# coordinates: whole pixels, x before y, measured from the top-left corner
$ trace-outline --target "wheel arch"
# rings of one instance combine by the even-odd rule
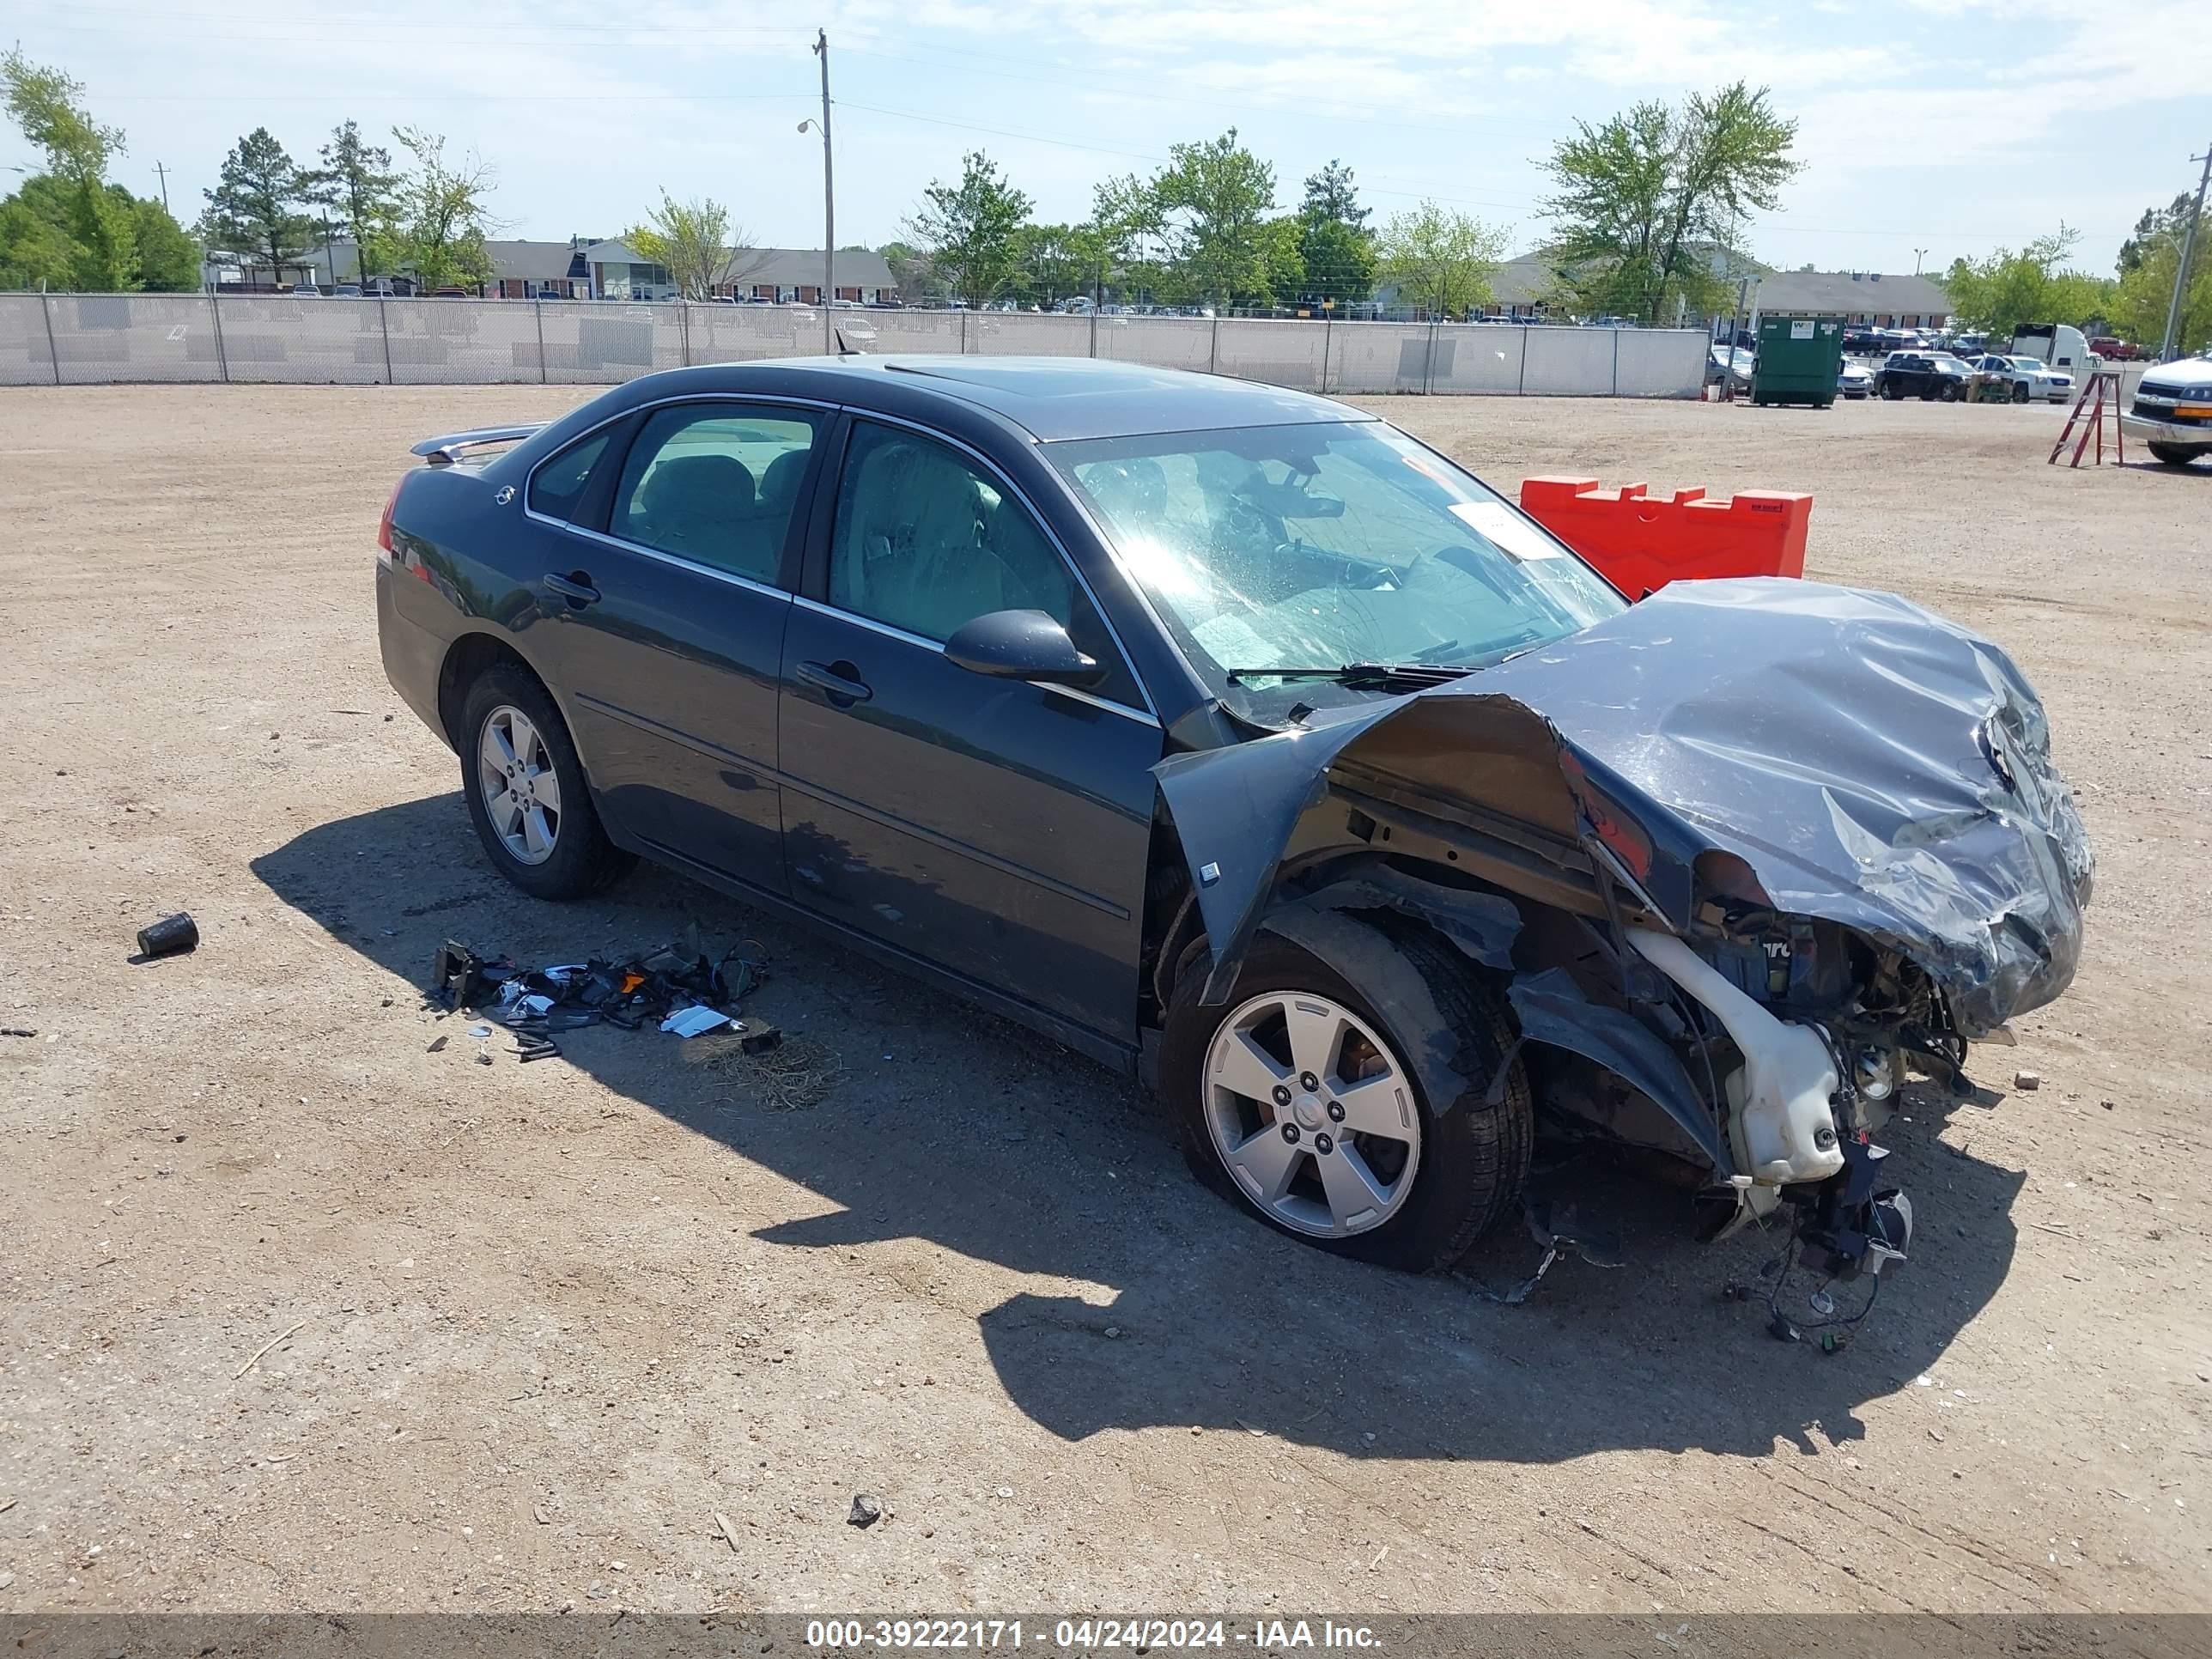
[[[436,696],[441,726],[450,746],[459,753],[464,746],[459,720],[469,686],[489,667],[503,662],[516,666],[538,683],[567,721],[567,711],[559,696],[530,661],[501,635],[478,629],[461,634],[449,645],[440,667]],[[574,722],[570,722],[570,740],[574,742]]]

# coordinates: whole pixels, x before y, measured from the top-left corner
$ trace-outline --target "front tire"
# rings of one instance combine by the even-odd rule
[[[2016,404],[2024,404],[2029,402],[2031,394],[2029,388],[2025,382],[2014,382],[2012,393],[2012,401]]]
[[[1182,1127],[1186,1156],[1199,1180],[1277,1230],[1336,1254],[1417,1273],[1446,1269],[1519,1201],[1534,1134],[1531,1097],[1504,1004],[1453,948],[1423,933],[1390,945],[1426,986],[1433,1012],[1382,1013],[1360,988],[1301,945],[1265,931],[1255,939],[1225,1006],[1202,1007],[1203,961],[1178,981],[1168,1012],[1161,1055],[1162,1089]],[[1449,1052],[1466,1085],[1452,1101],[1431,1102],[1409,1057]],[[1504,1087],[1495,1106],[1482,1097],[1502,1065]]]
[[[536,678],[511,663],[489,665],[471,683],[463,701],[459,735],[464,793],[472,823],[493,864],[509,882],[534,897],[558,901],[584,897],[601,890],[629,869],[635,859],[612,844],[601,824],[580,758],[554,701]]]
[[[2147,445],[2153,458],[2163,465],[2173,467],[2187,467],[2197,457],[2210,452],[2178,446],[2153,442]]]

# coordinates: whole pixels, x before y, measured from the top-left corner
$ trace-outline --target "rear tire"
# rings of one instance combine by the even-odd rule
[[[616,847],[605,833],[580,762],[558,708],[536,677],[510,662],[495,662],[471,683],[463,700],[459,729],[463,791],[471,820],[494,866],[517,888],[543,900],[562,901],[584,897],[602,890],[633,867],[635,856]],[[483,757],[489,727],[497,720],[508,731],[518,711],[534,730],[557,787],[557,811],[550,849],[534,862],[515,853],[493,823]]]
[[[1527,1174],[1534,1133],[1531,1096],[1505,1004],[1454,948],[1424,933],[1394,941],[1393,947],[1420,975],[1447,1029],[1435,1031],[1405,1012],[1386,1015],[1356,986],[1304,948],[1264,931],[1255,938],[1225,1006],[1200,1006],[1203,958],[1177,981],[1167,1014],[1161,1056],[1161,1091],[1181,1127],[1187,1159],[1200,1182],[1279,1231],[1338,1255],[1417,1273],[1447,1269],[1517,1204]],[[1272,994],[1304,994],[1337,1006],[1382,1037],[1385,1067],[1396,1067],[1413,1099],[1419,1131],[1410,1189],[1379,1224],[1333,1237],[1285,1222],[1232,1177],[1217,1139],[1217,1085],[1207,1074],[1215,1042],[1238,1012]],[[1440,1050],[1454,1054],[1461,1074],[1476,1079],[1440,1111],[1404,1058]],[[1250,1100],[1260,1133],[1293,1120],[1296,1106],[1275,1118],[1272,1102]],[[1321,1185],[1320,1152],[1304,1152],[1304,1176]],[[1482,1096],[1503,1063],[1503,1098],[1492,1106]],[[1227,1091],[1231,1109],[1243,1098]]]
[[[1902,399],[1903,394],[1901,388],[1893,381],[1885,380],[1879,388],[1881,398],[1884,400],[1895,401]]]
[[[1959,400],[1961,394],[1959,386],[1954,381],[1947,380],[1942,383],[1935,394],[1940,400],[1948,402]]]

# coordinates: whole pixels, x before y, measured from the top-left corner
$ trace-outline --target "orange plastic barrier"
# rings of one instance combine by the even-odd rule
[[[1674,580],[1758,575],[1802,577],[1813,496],[1807,494],[1744,490],[1728,501],[1707,501],[1702,488],[1678,490],[1671,501],[1648,498],[1643,483],[1603,491],[1595,479],[1542,477],[1524,480],[1519,501],[1523,509],[1581,554],[1633,601]]]

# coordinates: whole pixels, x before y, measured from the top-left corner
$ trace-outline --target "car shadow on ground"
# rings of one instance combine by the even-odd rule
[[[1176,1425],[1252,1431],[1362,1455],[1544,1462],[1628,1447],[1762,1455],[1780,1437],[1806,1448],[1859,1437],[1863,1403],[1915,1383],[2002,1283],[2017,1241],[2010,1211],[2022,1176],[1985,1161],[1936,1135],[1946,1110],[1921,1093],[1885,1138],[1920,1216],[1912,1260],[1837,1353],[1770,1336],[1760,1268],[1779,1254],[1778,1237],[1694,1243],[1685,1194],[1593,1158],[1571,1158],[1545,1180],[1551,1198],[1618,1229],[1626,1259],[1615,1267],[1564,1259],[1523,1306],[1486,1299],[1532,1269],[1537,1253],[1525,1230],[1509,1225],[1477,1247],[1458,1277],[1423,1279],[1362,1267],[1274,1234],[1196,1185],[1161,1114],[1135,1085],[1030,1032],[968,1008],[803,930],[648,866],[586,903],[540,904],[508,889],[482,856],[457,793],[315,826],[252,864],[272,893],[398,980],[419,988],[445,938],[538,964],[651,949],[696,921],[711,941],[757,940],[773,975],[746,1006],[842,1075],[825,1097],[804,1109],[775,1109],[734,1069],[693,1064],[676,1037],[600,1027],[562,1035],[562,1063],[842,1207],[756,1235],[796,1251],[908,1237],[1057,1284],[1016,1292],[981,1319],[980,1340],[1012,1402],[1056,1436]],[[1754,1287],[1748,1302],[1723,1294],[1731,1281]],[[1838,1287],[1847,1311],[1863,1287]]]

